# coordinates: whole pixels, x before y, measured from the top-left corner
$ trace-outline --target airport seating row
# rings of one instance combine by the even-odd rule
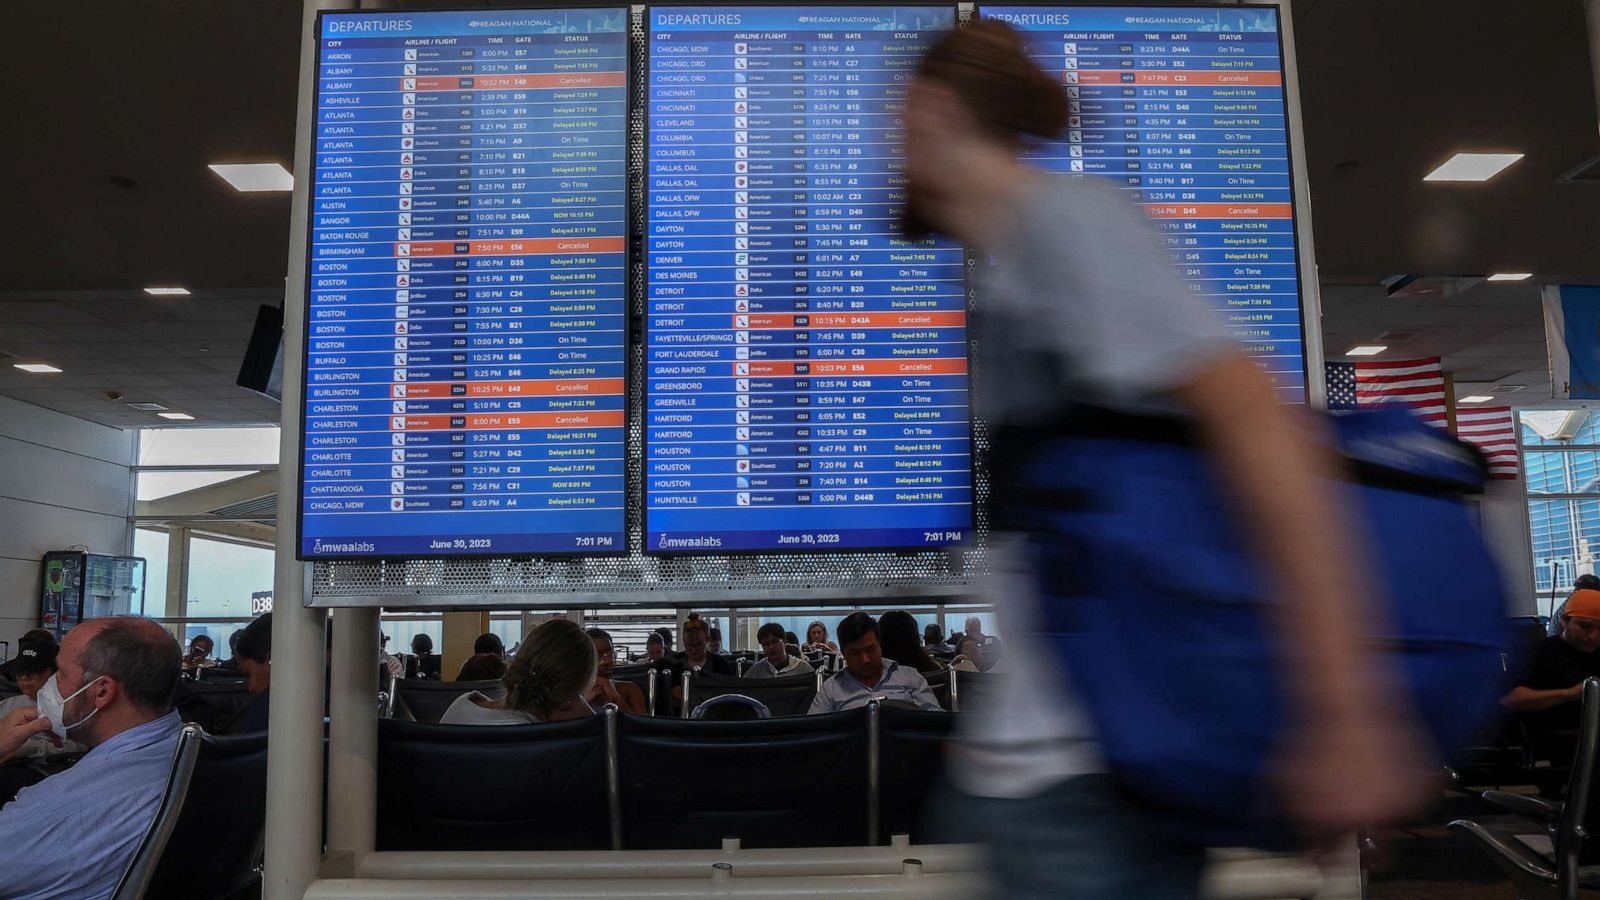
[[[724,722],[629,715],[608,706],[603,715],[563,722],[499,727],[445,726],[386,718],[379,723],[377,849],[384,850],[564,850],[716,848],[724,838],[738,837],[745,847],[857,846],[887,843],[891,834],[906,833],[919,842],[928,837],[928,801],[941,777],[945,741],[952,735],[954,715],[873,705],[866,708],[813,716]]]

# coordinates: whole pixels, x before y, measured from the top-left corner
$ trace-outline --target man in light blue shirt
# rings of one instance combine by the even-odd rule
[[[113,617],[86,621],[67,634],[57,658],[59,671],[40,692],[38,710],[19,710],[0,724],[0,756],[10,743],[48,726],[59,737],[68,736],[91,749],[74,767],[23,790],[0,813],[0,892],[7,898],[94,900],[111,896],[154,818],[169,775],[182,724],[170,705],[181,667],[182,651],[175,639],[152,620],[136,617]]]
[[[837,640],[847,667],[825,682],[810,706],[809,714],[833,712],[864,706],[872,698],[908,702],[923,710],[941,710],[926,680],[918,672],[883,658],[876,621],[866,612],[856,612],[845,618],[836,629]]]

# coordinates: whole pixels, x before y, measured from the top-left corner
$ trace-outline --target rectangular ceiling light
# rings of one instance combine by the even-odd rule
[[[1524,158],[1524,153],[1468,153],[1464,152],[1457,154],[1425,177],[1424,182],[1486,182],[1514,163]]]
[[[1460,399],[1459,403],[1480,403],[1492,401],[1497,398],[1485,395],[1472,395]]]
[[[1386,345],[1360,345],[1347,350],[1345,355],[1350,356],[1374,356],[1380,354],[1388,349]]]
[[[282,165],[275,163],[262,164],[212,164],[207,166],[240,192],[292,191],[293,187],[293,177]]]
[[[181,412],[161,412],[157,414],[163,418],[173,420],[193,420],[194,416]]]
[[[1526,280],[1532,277],[1532,273],[1497,273],[1489,275],[1487,279],[1490,282],[1518,282]]]
[[[154,296],[187,296],[191,294],[188,289],[180,287],[148,287],[143,290],[148,294]]]
[[[23,371],[36,374],[43,374],[62,373],[62,369],[47,364],[37,363],[29,364],[14,364],[14,367]]]

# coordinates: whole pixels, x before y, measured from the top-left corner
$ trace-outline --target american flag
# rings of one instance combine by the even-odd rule
[[[1515,432],[1514,418],[1510,407],[1475,407],[1456,411],[1456,432],[1461,439],[1478,447],[1488,459],[1490,478],[1515,479],[1519,471],[1519,458]]]
[[[1440,428],[1448,427],[1448,417],[1444,379],[1439,358],[1394,361],[1364,361],[1353,363],[1331,362],[1326,364],[1328,407],[1334,410],[1350,410],[1388,403],[1403,403],[1425,422]]]

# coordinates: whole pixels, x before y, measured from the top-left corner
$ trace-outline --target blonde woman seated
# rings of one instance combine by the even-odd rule
[[[476,725],[511,725],[558,721],[592,715],[594,711],[585,700],[595,681],[597,659],[594,642],[579,626],[568,620],[552,620],[541,625],[525,640],[502,679],[507,692],[502,699],[493,699],[475,690],[457,698],[440,720],[441,724]]]

